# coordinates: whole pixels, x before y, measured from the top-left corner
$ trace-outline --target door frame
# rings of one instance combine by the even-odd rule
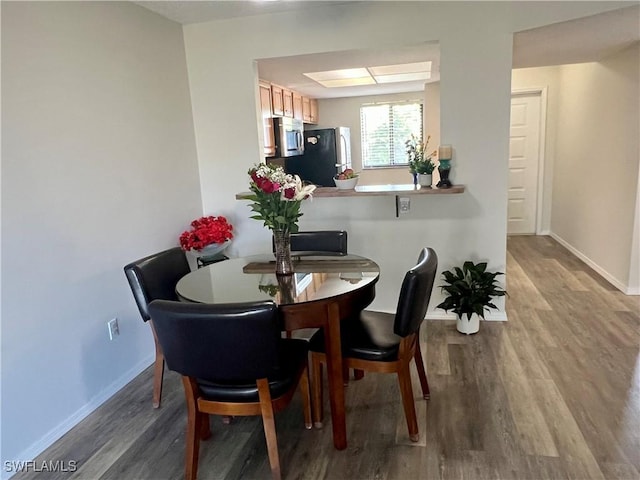
[[[535,235],[550,235],[550,218],[548,219],[549,224],[543,227],[542,223],[543,219],[543,209],[545,205],[544,198],[544,189],[546,153],[546,130],[547,108],[547,87],[531,87],[511,90],[511,98],[521,96],[540,96],[540,101],[539,135],[538,156],[537,191],[536,208]],[[552,192],[549,192],[549,203],[551,199],[550,195]]]

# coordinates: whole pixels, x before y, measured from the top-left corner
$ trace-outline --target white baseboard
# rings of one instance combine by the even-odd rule
[[[550,236],[559,243],[594,270],[601,276],[619,290],[627,295],[640,295],[640,288],[631,288],[614,277],[611,274],[573,246],[556,234],[551,231]]]
[[[3,459],[3,461],[10,461],[12,460],[25,462],[33,460],[47,448],[60,438],[110,398],[154,362],[154,355],[152,354],[141,361],[122,375],[103,390],[86,404],[62,422],[44,435],[37,441],[19,454],[16,459]],[[16,472],[7,472],[2,469],[1,480],[7,480],[13,476]]]

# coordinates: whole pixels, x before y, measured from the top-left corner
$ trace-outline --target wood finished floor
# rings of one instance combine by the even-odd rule
[[[640,302],[638,297],[625,296],[549,237],[511,237],[508,241],[508,290],[507,309],[509,322],[482,322],[480,334],[466,337],[456,332],[454,322],[426,321],[421,331],[431,390],[431,401],[422,401],[416,375],[414,386],[421,436],[418,444],[409,443],[396,380],[393,375],[371,374],[347,387],[348,450],[333,450],[329,420],[323,430],[304,430],[300,398],[275,417],[284,479],[640,479]],[[180,479],[183,475],[186,414],[181,383],[176,373],[166,372],[162,409],[151,408],[152,370],[148,369],[36,459],[77,461],[79,468],[75,473],[33,473],[16,475],[14,479]],[[213,438],[202,443],[198,479],[269,479],[270,473],[260,417],[236,418],[232,425],[223,425],[219,417],[211,417]]]

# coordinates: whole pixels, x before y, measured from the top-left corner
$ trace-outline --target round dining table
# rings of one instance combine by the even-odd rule
[[[379,277],[379,266],[370,259],[355,255],[319,255],[295,257],[293,263],[294,273],[290,275],[276,275],[274,254],[235,258],[208,265],[193,271],[180,279],[176,286],[176,292],[181,300],[208,304],[248,302],[272,300],[278,305],[283,319],[283,330],[289,331],[299,329],[316,327],[325,329],[325,345],[327,356],[328,387],[329,393],[334,446],[339,450],[347,448],[345,405],[340,333],[340,321],[356,315],[370,304],[375,297],[375,286]]]

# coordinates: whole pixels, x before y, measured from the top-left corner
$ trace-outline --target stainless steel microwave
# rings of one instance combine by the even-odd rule
[[[304,147],[303,124],[302,120],[286,117],[277,117],[273,119],[276,149],[276,157],[290,157],[304,154]]]

